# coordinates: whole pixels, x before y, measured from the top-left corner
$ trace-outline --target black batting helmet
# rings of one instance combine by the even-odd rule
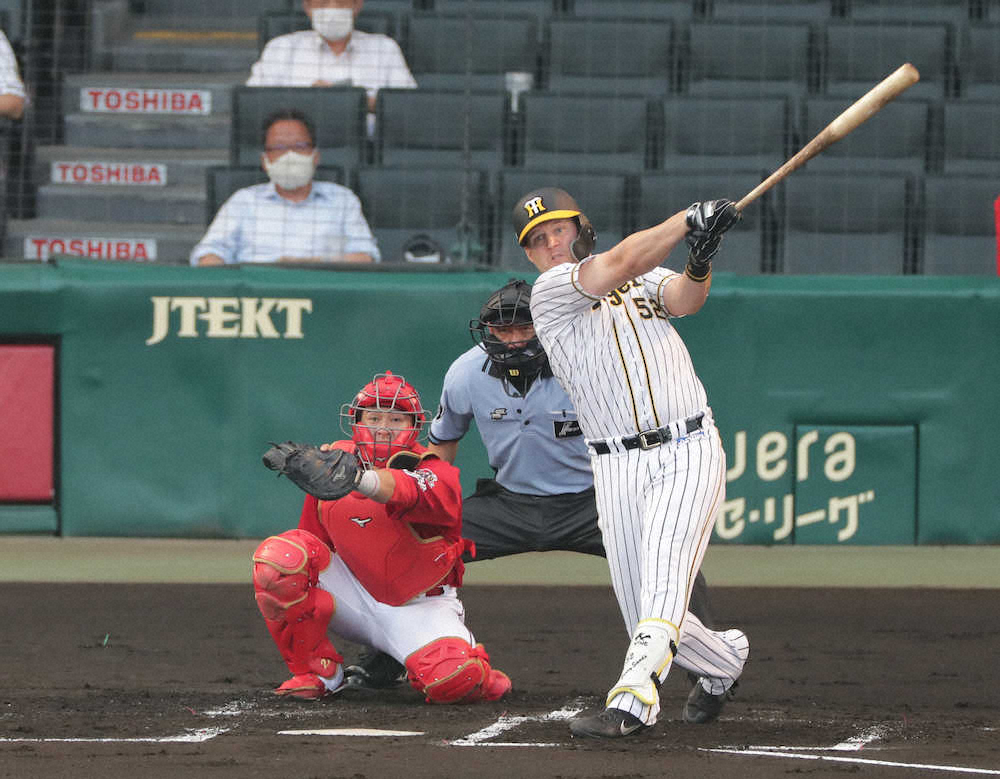
[[[512,345],[506,343],[489,330],[491,326],[498,327],[533,324],[530,309],[531,284],[521,279],[512,279],[492,294],[482,308],[478,319],[471,320],[469,325],[473,340],[487,353],[489,359],[510,373],[541,371],[546,359],[546,355],[537,337]]]
[[[512,217],[518,243],[523,246],[526,238],[532,229],[543,222],[559,219],[573,218],[576,222],[579,234],[572,246],[572,253],[577,260],[582,260],[593,252],[596,239],[595,231],[588,218],[584,215],[574,199],[564,190],[551,187],[543,187],[529,192],[522,196],[514,206]]]

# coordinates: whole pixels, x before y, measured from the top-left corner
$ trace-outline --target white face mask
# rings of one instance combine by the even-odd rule
[[[264,168],[270,180],[277,186],[287,190],[295,190],[305,186],[312,180],[316,165],[313,154],[304,154],[293,151],[287,151],[276,160],[272,162],[268,157],[264,157]]]
[[[312,28],[325,39],[333,41],[345,39],[353,31],[354,16],[352,8],[314,8],[311,14]]]

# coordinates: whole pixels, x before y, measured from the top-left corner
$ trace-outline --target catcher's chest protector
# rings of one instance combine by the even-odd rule
[[[401,605],[445,580],[461,555],[463,547],[462,541],[451,541],[440,536],[421,538],[409,523],[389,517],[383,504],[353,493],[339,500],[319,503],[320,521],[333,541],[337,553],[368,592],[379,601],[394,606]]]

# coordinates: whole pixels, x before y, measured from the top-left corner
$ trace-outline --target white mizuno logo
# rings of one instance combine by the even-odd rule
[[[363,528],[372,521],[373,517],[351,517],[350,520],[358,525]]]

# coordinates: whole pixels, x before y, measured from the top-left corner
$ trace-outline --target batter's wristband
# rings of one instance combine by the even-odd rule
[[[701,283],[705,282],[711,274],[711,261],[695,262],[690,256],[685,268],[685,275],[694,282]]]

